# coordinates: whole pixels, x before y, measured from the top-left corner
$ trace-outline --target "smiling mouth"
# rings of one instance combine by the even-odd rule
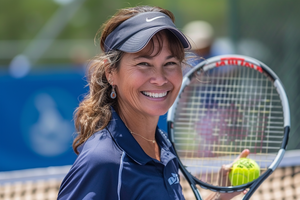
[[[167,92],[157,93],[147,92],[143,92],[141,93],[148,97],[155,98],[161,98],[166,96],[167,94]]]

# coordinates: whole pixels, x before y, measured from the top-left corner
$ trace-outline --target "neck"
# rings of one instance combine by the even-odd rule
[[[146,138],[150,140],[156,139],[155,138],[155,133],[159,117],[160,116],[150,117],[144,116],[140,114],[132,112],[133,111],[128,112],[119,110],[119,115],[122,120],[129,130],[129,131],[135,133],[132,135],[136,135],[137,134]]]
[[[119,110],[119,115],[122,120],[129,131],[147,155],[151,157],[160,161],[160,151],[159,147],[155,141],[155,134],[159,116],[156,120],[156,118],[149,118],[135,114],[131,114],[134,112],[120,112]],[[130,113],[128,114],[125,113]]]

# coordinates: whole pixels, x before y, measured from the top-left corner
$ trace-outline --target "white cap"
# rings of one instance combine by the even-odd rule
[[[183,33],[185,34],[189,41],[191,45],[191,50],[200,49],[207,47],[212,44],[213,39],[214,31],[212,26],[208,23],[204,21],[192,21],[185,25],[183,29]]]

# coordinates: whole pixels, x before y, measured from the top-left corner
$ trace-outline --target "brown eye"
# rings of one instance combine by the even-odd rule
[[[176,65],[178,63],[173,62],[170,62],[166,63],[166,65]]]
[[[142,66],[150,66],[150,64],[146,62],[140,62],[142,63],[138,63],[137,65]]]

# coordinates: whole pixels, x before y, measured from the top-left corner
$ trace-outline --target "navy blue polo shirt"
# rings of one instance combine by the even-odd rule
[[[96,133],[87,140],[82,147],[81,151],[73,165],[63,181],[59,190],[58,199],[62,200],[67,199],[87,199],[120,200],[133,200],[137,199],[150,200],[183,200],[182,189],[179,183],[178,164],[172,147],[164,132],[157,128],[155,137],[161,151],[161,161],[149,157],[142,149],[130,133],[120,118],[113,110],[112,119],[106,128]]]

